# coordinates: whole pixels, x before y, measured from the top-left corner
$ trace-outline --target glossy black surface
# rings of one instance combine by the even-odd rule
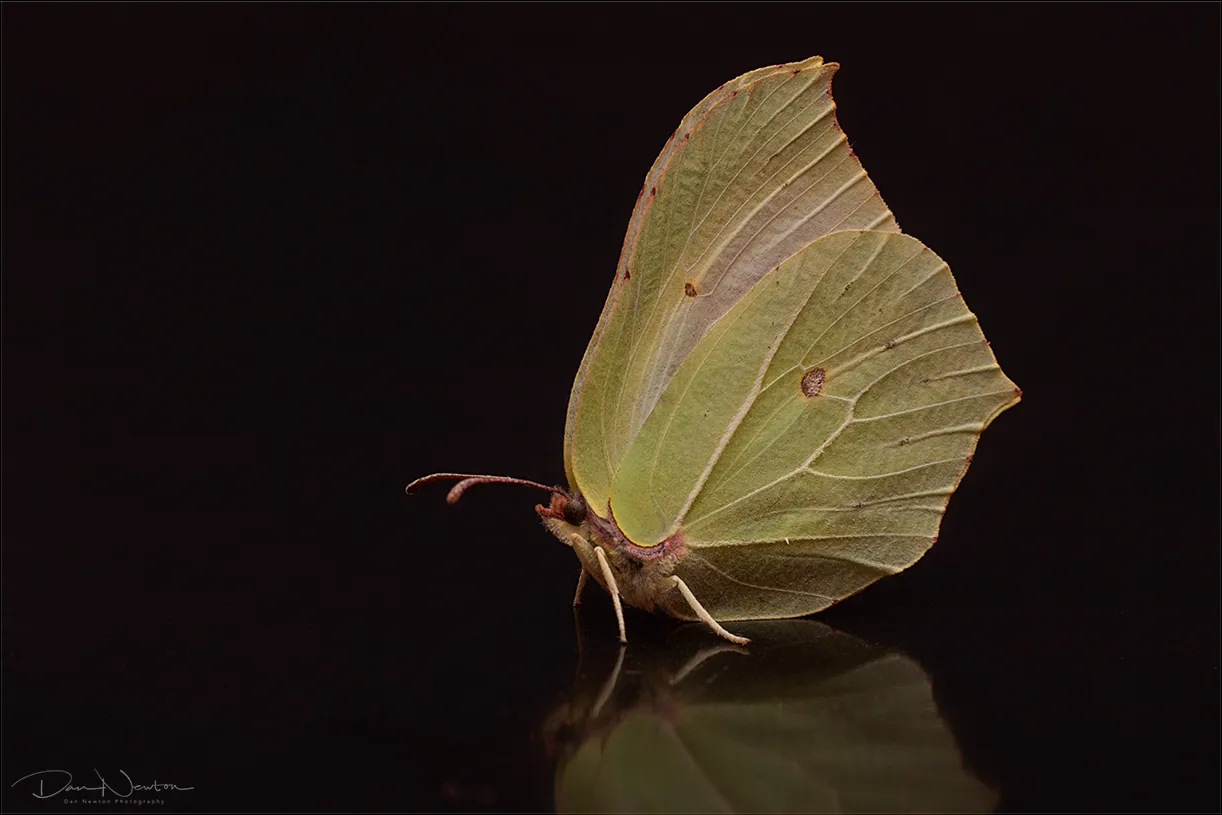
[[[405,482],[433,470],[472,470],[559,482],[567,390],[599,311],[640,181],[679,117],[713,87],[748,69],[819,53],[844,65],[835,82],[841,124],[904,228],[944,257],[1024,401],[987,430],[932,551],[916,565],[819,616],[820,623],[918,662],[969,772],[996,790],[1001,811],[1214,811],[1218,809],[1218,10],[1216,6],[363,6],[4,6],[4,809],[12,812],[131,810],[130,805],[36,799],[27,773],[65,768],[78,784],[174,782],[152,811],[551,811],[557,770],[543,725],[573,692],[579,645],[570,604],[578,563],[537,524],[530,491],[484,486],[447,508],[442,487],[405,499]],[[614,665],[614,620],[605,596],[591,585],[580,621],[586,673]],[[687,628],[631,610],[626,665],[648,664]]]

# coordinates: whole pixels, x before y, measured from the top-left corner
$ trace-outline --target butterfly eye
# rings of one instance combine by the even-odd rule
[[[582,525],[586,517],[586,508],[583,501],[579,499],[567,498],[562,509],[562,513],[567,523],[576,526]]]

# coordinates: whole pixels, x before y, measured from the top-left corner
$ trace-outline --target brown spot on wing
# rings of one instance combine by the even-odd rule
[[[688,297],[694,297],[697,295],[697,291],[694,285],[690,282],[686,282],[684,289],[685,295]]]
[[[818,367],[812,367],[805,372],[802,377],[800,383],[800,387],[802,392],[805,397],[810,398],[817,395],[821,392],[826,376],[826,372],[824,368]]]

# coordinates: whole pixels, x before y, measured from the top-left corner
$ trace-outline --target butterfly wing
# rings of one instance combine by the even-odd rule
[[[653,545],[680,533],[686,550],[677,572],[717,620],[776,618],[812,613],[916,561],[933,542],[947,501],[967,467],[980,433],[995,416],[1018,401],[1018,388],[1002,373],[976,321],[959,294],[947,265],[916,239],[895,232],[839,231],[817,240],[764,275],[690,351],[624,454],[611,487],[610,504],[622,532],[639,545]],[[688,607],[676,593],[669,611],[691,619]]]
[[[821,236],[843,229],[899,230],[894,219],[851,151],[835,119],[830,83],[837,66],[818,59],[761,69],[737,78],[710,94],[685,117],[650,171],[631,218],[614,281],[594,335],[581,363],[570,399],[565,438],[565,466],[570,484],[580,490],[595,511],[604,516],[620,461],[685,358],[710,329],[775,265]]]

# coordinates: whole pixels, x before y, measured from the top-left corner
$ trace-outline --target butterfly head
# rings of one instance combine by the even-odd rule
[[[586,523],[589,517],[586,502],[579,492],[556,489],[552,494],[548,505],[537,504],[535,509],[545,527],[560,540],[568,544],[572,534],[590,535]]]
[[[573,527],[580,527],[585,521],[587,517],[587,508],[583,497],[577,492],[570,492],[558,489],[552,492],[551,500],[548,506],[536,505],[536,512],[544,519],[549,518],[562,521]]]

